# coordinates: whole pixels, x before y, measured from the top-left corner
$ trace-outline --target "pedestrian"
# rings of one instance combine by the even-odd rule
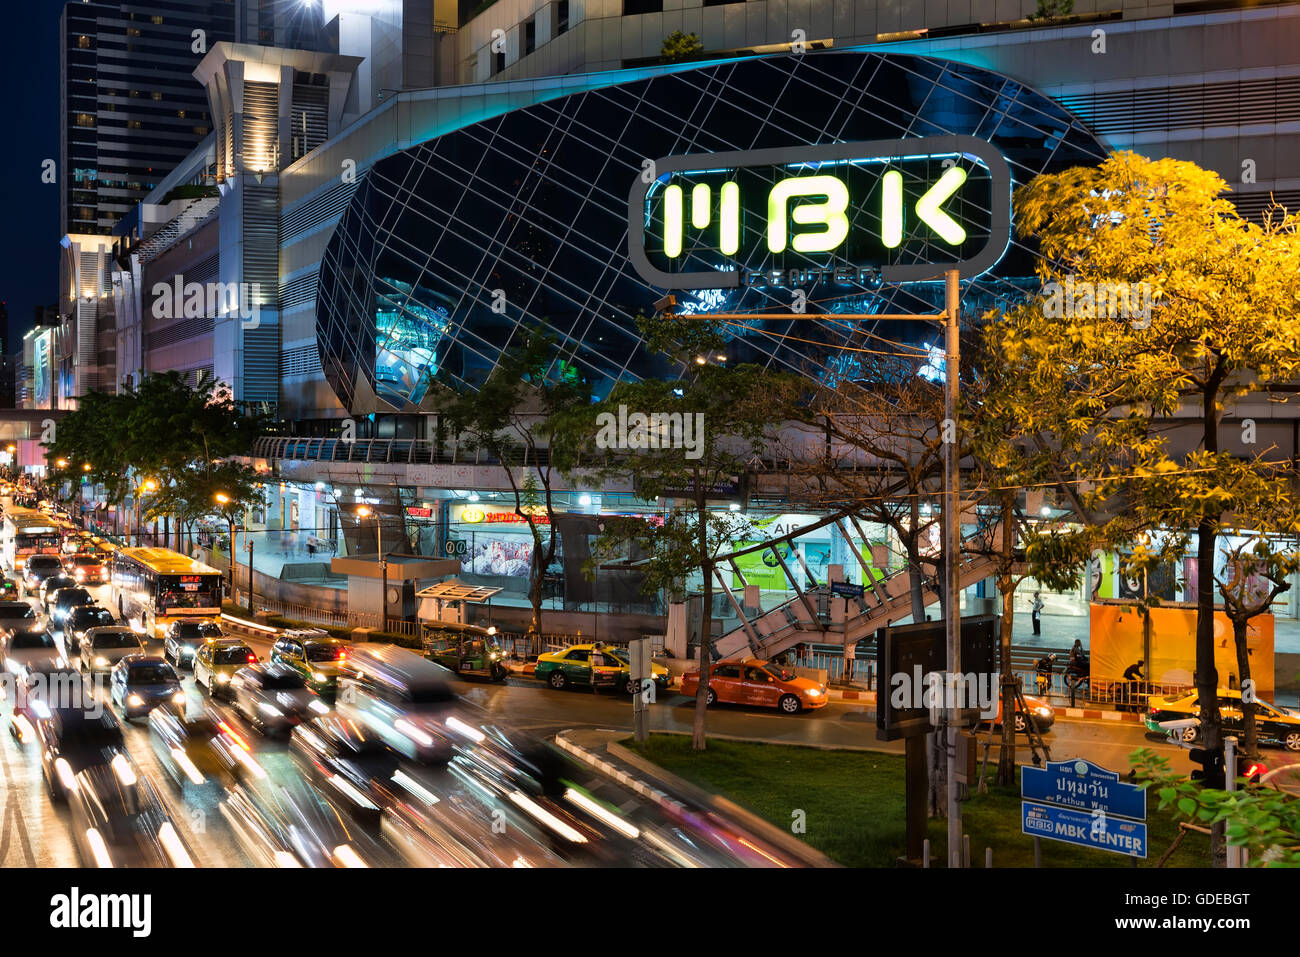
[[[1123,673],[1123,678],[1126,682],[1125,689],[1126,703],[1131,710],[1134,706],[1140,687],[1140,682],[1145,678],[1142,669],[1145,663],[1144,659],[1139,659],[1136,663],[1129,666]]]
[[[601,643],[593,646],[590,656],[591,676],[591,685],[593,693],[597,693],[599,689],[599,685],[603,677],[603,673],[599,670],[607,666],[606,657],[603,652]]]
[[[1067,668],[1067,682],[1069,686],[1071,697],[1071,706],[1074,707],[1078,686],[1089,678],[1089,662],[1082,645],[1081,639],[1076,639],[1070,653],[1070,658]]]
[[[1056,654],[1050,654],[1039,659],[1036,663],[1036,685],[1039,696],[1044,695],[1049,688],[1054,669],[1054,665],[1056,658]]]
[[[306,546],[309,557],[314,557],[315,551],[315,545],[313,541],[309,539]]]
[[[1036,637],[1041,635],[1041,624],[1040,617],[1044,604],[1042,601],[1040,591],[1035,591],[1033,595],[1033,602],[1031,612],[1031,617],[1033,628],[1033,633]]]

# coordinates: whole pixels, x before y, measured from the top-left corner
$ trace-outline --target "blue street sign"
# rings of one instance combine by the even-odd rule
[[[1085,812],[1052,805],[1022,802],[1022,832],[1027,835],[1055,840],[1138,858],[1147,858],[1147,830],[1144,822],[1111,817],[1101,811]]]
[[[1137,786],[1121,782],[1118,774],[1081,759],[1049,763],[1046,768],[1022,767],[1022,800],[1080,809],[1084,811],[1103,810],[1106,815],[1144,820],[1146,816],[1146,793]]]
[[[831,591],[835,594],[845,597],[856,598],[861,598],[864,592],[864,586],[846,582],[835,582],[831,584]]]

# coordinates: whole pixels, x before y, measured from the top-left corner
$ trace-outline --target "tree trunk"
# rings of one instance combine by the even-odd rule
[[[699,469],[695,468],[694,475],[701,567],[703,577],[700,642],[700,677],[697,689],[693,730],[693,748],[698,751],[706,750],[706,720],[707,698],[711,665],[711,617],[713,564],[708,545],[707,513],[705,503],[705,491]]]
[[[1239,674],[1239,686],[1242,690],[1242,738],[1240,744],[1240,757],[1253,761],[1259,758],[1255,700],[1247,643],[1248,618],[1233,615],[1234,640]]]
[[[1214,658],[1214,559],[1217,541],[1216,525],[1220,515],[1205,515],[1198,524],[1197,571],[1196,684],[1203,737],[1202,748],[1212,752],[1222,752],[1223,740],[1217,694],[1218,678]],[[1202,393],[1203,444],[1206,453],[1214,454],[1219,451],[1216,413],[1217,383],[1212,376]],[[1211,827],[1211,846],[1212,866],[1226,867],[1226,849],[1223,821]]]
[[[997,781],[999,785],[1013,786],[1015,775],[1015,720],[1016,710],[1015,679],[1011,664],[1011,644],[1014,616],[1014,600],[1016,581],[1012,573],[1012,562],[1014,557],[1013,510],[1011,499],[1004,493],[1001,512],[1002,538],[999,549],[1000,557],[997,584],[1002,600],[999,667],[1001,678],[1002,739],[998,762]],[[1032,720],[1032,716],[1026,715],[1026,720]]]
[[[542,595],[544,575],[543,555],[540,539],[534,528],[533,540],[534,546],[530,571],[529,592],[529,598],[532,609],[531,625],[530,630],[540,635],[541,631],[542,609]]]
[[[902,542],[908,565],[908,569],[912,611],[913,622],[921,622],[925,621],[924,578],[915,534],[902,538]]]

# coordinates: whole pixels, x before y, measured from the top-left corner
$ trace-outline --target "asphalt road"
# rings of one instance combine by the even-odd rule
[[[21,745],[6,733],[0,736],[0,866],[78,866],[67,809],[52,803],[44,789],[39,758],[32,744]],[[469,681],[454,682],[458,694],[484,711],[483,720],[546,738],[566,729],[590,728],[632,731],[631,699],[619,694],[553,690],[532,679],[513,677],[503,684]],[[820,710],[791,716],[741,707],[719,706],[709,711],[708,731],[716,737],[746,738],[832,748],[862,748],[901,753],[903,744],[876,742],[874,711],[857,702],[832,702]],[[147,720],[124,724],[127,748],[168,806],[174,820],[186,827],[187,839],[200,866],[237,867],[250,864],[218,808],[223,792],[214,784],[180,794],[153,753]],[[1108,768],[1124,768],[1135,748],[1147,746],[1170,758],[1175,769],[1190,770],[1186,750],[1170,745],[1138,724],[1110,721],[1058,720],[1046,737],[1053,760],[1082,757]],[[241,733],[270,777],[279,783],[299,779],[299,773],[289,757],[286,737],[263,738],[224,704],[215,705]],[[581,781],[631,818],[652,825],[661,820],[658,809],[613,783],[584,772]],[[688,732],[692,729],[694,700],[670,693],[651,708],[651,730]],[[182,679],[192,710],[207,703],[186,671]],[[1271,767],[1297,762],[1284,751],[1267,751],[1266,760]],[[269,642],[256,640],[249,642],[264,660],[269,654]],[[7,730],[11,701],[0,703],[0,722]],[[1024,763],[1031,759],[1022,735],[1017,757]],[[376,864],[395,862],[381,857]]]

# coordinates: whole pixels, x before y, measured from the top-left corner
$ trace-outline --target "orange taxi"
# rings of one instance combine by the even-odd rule
[[[828,699],[825,685],[796,675],[793,671],[778,664],[762,660],[724,660],[713,665],[710,671],[706,704],[724,703],[776,708],[784,713],[793,714],[805,709],[816,709],[826,705]],[[698,691],[699,671],[683,675],[680,693],[693,697]]]

